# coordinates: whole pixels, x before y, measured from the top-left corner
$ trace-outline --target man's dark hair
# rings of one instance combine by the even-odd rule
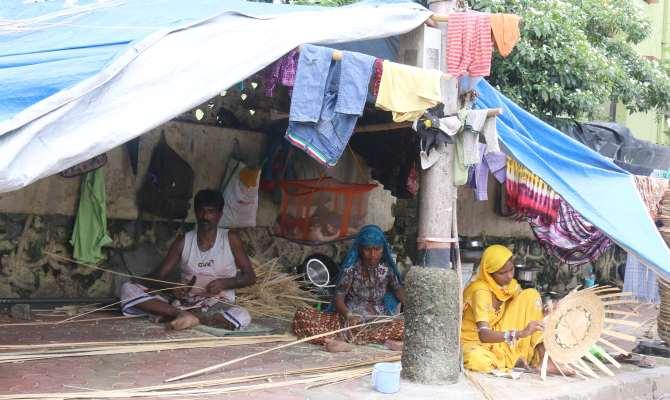
[[[219,211],[223,211],[224,201],[223,197],[220,191],[209,189],[199,190],[194,199],[194,210],[198,210],[204,207],[214,207]]]

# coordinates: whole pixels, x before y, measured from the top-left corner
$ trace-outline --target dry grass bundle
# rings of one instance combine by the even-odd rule
[[[236,303],[245,308],[252,314],[278,317],[278,318],[291,321],[297,309],[304,307],[309,307],[321,302],[316,295],[300,286],[300,276],[284,272],[285,268],[279,263],[279,259],[275,258],[264,262],[252,260],[257,278],[257,283],[250,287],[236,289]]]

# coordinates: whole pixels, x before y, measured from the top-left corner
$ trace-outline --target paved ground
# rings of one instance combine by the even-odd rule
[[[35,393],[49,393],[90,389],[115,389],[160,384],[164,379],[272,347],[273,343],[212,349],[192,349],[142,353],[56,359],[7,364],[0,367],[0,395]],[[599,399],[608,400],[639,399],[660,400],[664,394],[670,394],[670,362],[658,358],[658,367],[648,370],[641,370],[633,366],[625,366],[612,378],[603,378],[586,381],[574,378],[552,377],[542,383],[536,375],[528,374],[516,381],[479,374],[475,377],[494,399]],[[166,332],[163,327],[142,319],[131,319],[81,323],[52,326],[0,326],[0,345],[113,340],[132,340],[178,338],[208,335],[200,332]],[[447,386],[424,386],[402,381],[400,393],[393,395],[385,395],[374,392],[369,384],[369,376],[355,380],[313,389],[295,386],[269,391],[233,394],[226,397],[232,399],[318,399],[322,400],[359,399],[484,399],[483,394],[464,378],[458,384]],[[207,378],[228,377],[336,364],[394,354],[389,351],[373,347],[359,347],[352,353],[330,354],[313,345],[302,344],[247,360],[221,372],[210,374]],[[640,321],[653,320],[654,308],[640,309]],[[641,332],[653,337],[653,328],[647,324]],[[630,348],[631,344],[620,343]]]

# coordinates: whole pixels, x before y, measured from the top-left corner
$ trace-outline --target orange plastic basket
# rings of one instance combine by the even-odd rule
[[[312,243],[321,243],[348,238],[356,234],[365,221],[369,191],[375,188],[377,184],[353,184],[343,183],[332,178],[286,181],[279,182],[282,193],[282,199],[278,224],[277,235],[296,241]]]

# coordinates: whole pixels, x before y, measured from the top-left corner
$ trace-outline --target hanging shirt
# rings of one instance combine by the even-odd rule
[[[70,242],[73,247],[73,257],[78,261],[91,264],[97,264],[106,257],[102,254],[102,247],[112,243],[112,239],[107,234],[106,198],[104,173],[101,167],[86,174],[82,181],[80,197],[76,220],[72,236]]]
[[[466,12],[464,13],[450,13],[449,18],[449,25],[447,33],[447,57],[448,73],[456,78],[465,75],[474,76],[486,76],[490,75],[492,52],[493,46],[492,41],[490,13]]]
[[[204,288],[213,280],[221,278],[230,278],[235,277],[237,273],[237,269],[228,238],[228,230],[219,228],[218,227],[215,242],[210,249],[203,251],[199,248],[197,241],[197,231],[193,230],[186,233],[184,239],[184,245],[181,256],[181,273],[183,282],[190,282],[194,276],[196,279],[194,286],[198,286]],[[194,304],[206,297],[202,289],[193,288],[189,293],[187,303]],[[235,298],[235,293],[234,289],[228,289],[219,293],[218,297],[234,302]]]
[[[376,107],[393,113],[394,122],[415,121],[428,109],[433,107],[441,101],[441,82],[442,72],[435,70],[431,70],[409,66],[388,61],[383,61],[383,70],[376,102]]]

